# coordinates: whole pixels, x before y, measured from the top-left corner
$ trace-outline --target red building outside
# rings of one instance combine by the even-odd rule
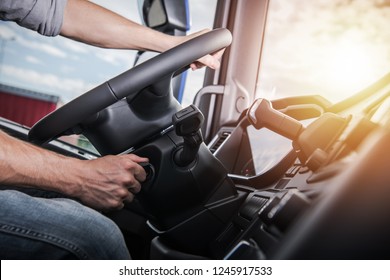
[[[59,98],[58,96],[50,95],[33,91],[14,87],[2,84],[0,84],[0,116],[13,121],[24,125],[30,127],[44,116],[56,109]]]

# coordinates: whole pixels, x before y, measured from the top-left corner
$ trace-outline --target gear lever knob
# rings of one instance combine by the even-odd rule
[[[288,139],[295,140],[301,132],[303,128],[302,124],[298,121],[278,111],[273,108],[271,102],[265,99],[257,99],[252,105],[249,109],[247,115],[250,123],[257,129],[264,127],[269,129],[279,134],[288,138]]]
[[[203,141],[203,138],[200,129],[202,125],[204,118],[202,114],[194,105],[190,105],[173,115],[172,120],[175,127],[176,134],[183,137],[184,141],[182,149],[179,149],[176,153],[174,159],[176,164],[183,167],[188,165],[194,161],[198,152],[200,146]]]

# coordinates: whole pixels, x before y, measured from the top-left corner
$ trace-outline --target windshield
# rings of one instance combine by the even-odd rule
[[[103,49],[76,42],[60,36],[54,37],[46,37],[19,26],[13,22],[0,21],[0,116],[24,125],[30,127],[41,118],[52,111],[82,94],[127,70],[133,66],[137,52],[130,50]],[[189,0],[191,27],[189,33],[212,27],[217,0]],[[92,0],[102,6],[136,22],[141,23],[140,15],[137,1],[103,0]],[[182,102],[186,105],[191,103],[197,91],[202,87],[205,68],[198,71],[188,71]],[[82,147],[94,150],[84,137],[73,136],[62,138],[64,140]]]
[[[127,50],[117,50],[97,48],[73,41],[59,36],[52,38],[45,37],[20,27],[12,22],[0,21],[0,83],[22,89],[31,90],[35,92],[57,96],[61,99],[59,105],[66,103],[83,93],[127,70],[133,66],[137,51]],[[191,26],[190,33],[206,28],[211,28],[216,6],[216,0],[190,0]],[[122,15],[136,22],[141,23],[137,0],[127,1],[114,0],[110,1],[100,0],[94,0],[94,2]],[[189,74],[186,91],[185,101],[190,104],[196,92],[202,87],[204,71],[197,71]]]
[[[318,94],[323,96],[332,102],[337,102],[357,92],[378,79],[390,71],[390,34],[389,29],[390,7],[390,0],[324,0],[310,1],[292,0],[288,1],[280,0],[270,0],[269,8],[260,73],[256,96],[272,99],[289,96]]]

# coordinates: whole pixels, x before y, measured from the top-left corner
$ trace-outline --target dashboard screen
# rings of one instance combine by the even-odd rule
[[[246,130],[249,140],[250,149],[252,154],[252,158],[246,165],[242,167],[240,175],[246,176],[250,176],[259,175],[265,173],[279,162],[291,151],[292,147],[291,140],[288,139],[272,131],[265,128],[258,130],[252,126],[248,126]]]

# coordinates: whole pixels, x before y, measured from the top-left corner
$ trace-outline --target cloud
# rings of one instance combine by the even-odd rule
[[[51,94],[58,95],[62,98],[65,103],[94,87],[95,85],[88,83],[83,80],[79,79],[74,79],[59,77],[53,74],[47,73],[43,73],[32,70],[25,69],[7,65],[8,66],[3,66],[3,75],[11,76],[15,79],[22,84],[29,84],[28,88],[45,88],[47,92],[51,92]]]
[[[122,50],[102,49],[96,48],[94,51],[94,55],[105,62],[115,66],[120,66],[124,65],[125,68],[129,68],[133,65],[135,57],[136,51],[132,50]]]
[[[75,52],[81,54],[85,54],[89,52],[90,47],[82,43],[74,41],[68,39],[64,39],[62,43],[63,43],[63,47],[73,52]]]
[[[17,33],[12,30],[12,29],[5,25],[0,25],[0,37],[3,41],[3,39],[8,40],[12,39],[17,37]]]
[[[12,38],[14,42],[19,44],[24,47],[31,49],[40,51],[45,53],[49,55],[61,58],[66,58],[67,54],[59,48],[54,46],[52,42],[48,43],[44,41],[48,39],[29,30],[19,27],[12,22],[0,22],[0,38],[2,39],[4,38],[9,40]]]
[[[61,58],[65,58],[68,56],[65,52],[60,49],[56,47],[46,43],[42,43],[35,40],[29,40],[24,38],[20,36],[17,36],[17,41],[22,45],[28,48],[41,51],[53,56]]]
[[[43,64],[42,61],[35,57],[30,55],[27,55],[25,58],[27,62],[34,64]]]
[[[60,68],[61,73],[65,74],[69,74],[75,71],[77,69],[74,67],[65,65],[61,65]]]

